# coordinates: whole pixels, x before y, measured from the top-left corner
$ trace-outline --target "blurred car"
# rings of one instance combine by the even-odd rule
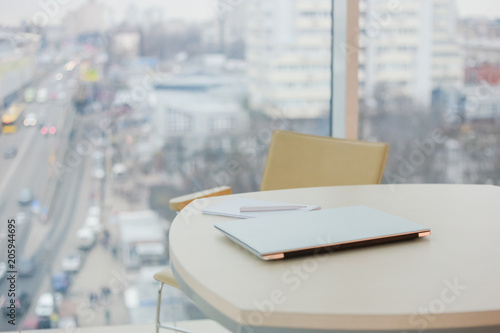
[[[112,168],[113,176],[115,180],[122,180],[125,178],[127,170],[127,168],[124,164],[120,163],[116,164],[114,164]]]
[[[15,157],[17,154],[17,148],[14,146],[8,146],[5,150],[3,155],[5,159],[9,159]]]
[[[22,331],[27,330],[34,330],[39,328],[38,325],[39,321],[38,317],[32,316],[28,316],[24,321],[22,325]],[[50,328],[50,326],[46,327],[49,328]]]
[[[28,258],[26,257],[20,259],[18,265],[18,276],[21,277],[28,277],[34,275],[36,268],[35,262],[33,258],[32,257]]]
[[[55,126],[51,126],[47,125],[46,127],[45,125],[41,127],[40,132],[43,135],[47,137],[49,137],[49,135],[54,135],[57,131],[57,130]]]
[[[37,92],[36,98],[36,102],[39,103],[43,103],[47,102],[48,98],[48,90],[45,88],[40,88]]]
[[[37,119],[36,114],[32,113],[30,113],[26,115],[24,120],[23,123],[25,127],[32,127],[36,125],[37,123]]]
[[[7,270],[7,264],[4,262],[0,262],[0,280],[3,280],[4,276],[5,277]]]
[[[23,224],[27,222],[29,217],[28,218],[28,214],[24,212],[18,212],[15,217],[16,224],[19,225]]]
[[[40,317],[38,318],[37,329],[50,329],[52,326],[51,321],[49,317]]]
[[[33,194],[30,188],[23,188],[20,192],[19,194],[18,201],[21,206],[26,206],[30,204],[33,200]]]
[[[52,314],[54,310],[54,296],[50,293],[44,293],[39,297],[35,310],[35,314],[40,317],[50,317]]]
[[[85,227],[89,228],[90,229],[96,234],[98,235],[103,229],[103,227],[101,223],[100,224],[100,220],[98,217],[88,216],[85,221]]]
[[[104,178],[106,174],[105,170],[100,168],[93,169],[92,176],[97,179],[102,179]]]
[[[2,312],[5,316],[9,314],[9,309],[7,308],[8,304],[9,301],[5,295],[1,295],[0,298],[0,307],[2,308]]]
[[[84,258],[82,253],[78,252],[74,252],[63,258],[61,266],[62,266],[62,270],[67,273],[77,273],[81,268],[83,264]]]
[[[18,295],[15,299],[14,306],[15,304],[15,312],[16,316],[22,316],[28,311],[30,304],[30,298],[29,296],[26,292],[22,291],[16,294]],[[3,296],[0,300],[0,305],[2,308],[4,316],[9,314],[11,310],[6,306],[8,306],[7,302],[10,302],[10,298]]]
[[[77,245],[79,249],[84,250],[89,250],[95,245],[96,241],[96,236],[93,230],[89,228],[82,228],[77,231],[76,235],[77,239]]]
[[[87,216],[90,217],[94,217],[99,218],[100,216],[100,207],[95,205],[94,206],[90,206],[88,209]]]
[[[45,317],[29,316],[24,321],[22,327],[22,333],[26,330],[49,329],[52,327],[50,318],[49,317]]]
[[[60,272],[53,275],[51,280],[52,288],[53,291],[64,294],[67,290],[69,286],[69,278],[68,274],[64,272]]]

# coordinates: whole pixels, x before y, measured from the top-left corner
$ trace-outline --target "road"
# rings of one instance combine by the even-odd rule
[[[140,199],[132,203],[113,191],[121,182],[110,177],[103,183],[94,177],[95,163],[90,156],[96,148],[92,142],[86,155],[79,152],[93,132],[104,117],[110,117],[105,113],[82,115],[74,114],[70,100],[76,88],[69,83],[72,79],[70,74],[61,81],[55,80],[57,71],[51,73],[37,85],[64,92],[64,99],[28,104],[25,113],[36,113],[46,126],[54,126],[58,129],[54,136],[41,135],[40,128],[21,127],[12,135],[0,134],[0,216],[1,220],[0,231],[5,234],[7,219],[16,216],[20,210],[32,217],[19,226],[16,232],[17,258],[34,257],[37,267],[34,276],[18,278],[16,290],[18,294],[23,291],[30,295],[31,304],[26,313],[17,316],[15,328],[8,324],[6,318],[0,315],[0,331],[12,331],[21,329],[26,323],[37,319],[35,312],[36,303],[41,294],[52,292],[50,280],[53,274],[62,270],[61,263],[63,257],[77,250],[76,231],[84,225],[88,207],[95,204],[101,204],[101,220],[103,225],[111,231],[111,240],[118,244],[119,228],[109,223],[107,218],[111,212],[135,209],[148,209],[147,198],[148,191],[136,190],[141,193]],[[64,296],[65,305],[74,305],[79,326],[83,327],[110,324],[144,323],[154,320],[157,285],[151,277],[154,271],[125,271],[122,261],[114,256],[108,247],[97,245],[87,253],[85,263],[78,273],[72,276],[69,289]],[[197,319],[204,317],[179,289],[166,287],[164,291],[162,314],[163,320]],[[20,206],[18,202],[19,191],[25,187],[31,187],[35,197],[49,212],[46,223],[42,223],[39,213],[33,213],[30,208]],[[108,301],[90,305],[89,293],[99,293],[105,285],[111,289],[111,296]],[[18,146],[18,155],[12,159],[3,159],[3,152],[8,145]],[[6,239],[0,236],[0,261],[5,261],[7,245]],[[0,282],[0,297],[7,292],[7,280]],[[138,184],[144,184],[138,173],[132,177]],[[105,192],[105,201],[98,196]],[[110,146],[109,136],[104,142]],[[74,131],[69,124],[75,122]]]
[[[66,122],[71,120],[74,112],[71,106],[71,98],[74,87],[71,83],[77,71],[65,72],[62,80],[56,80],[56,74],[64,70],[49,73],[35,88],[49,88],[59,95],[41,103],[28,103],[21,118],[30,113],[36,114],[39,124],[56,127],[57,131],[54,135],[42,135],[39,126],[25,127],[20,123],[16,132],[12,134],[0,134],[0,150],[2,154],[0,161],[0,171],[2,175],[0,182],[0,217],[2,222],[0,226],[0,261],[6,261],[7,245],[5,234],[8,219],[17,216],[19,212],[24,212],[28,218],[22,223],[16,223],[16,261],[23,257],[34,257],[37,267],[34,275],[28,278],[19,276],[17,283],[17,292],[25,291],[30,295],[36,295],[51,266],[46,264],[46,259],[57,253],[57,247],[65,236],[71,220],[71,208],[79,192],[72,189],[78,188],[81,181],[81,168],[76,168],[64,182],[57,182],[57,174],[50,162],[63,157],[68,138],[69,131],[64,127]],[[41,206],[47,208],[52,204],[47,223],[42,224],[38,213],[28,206],[23,207],[18,204],[18,195],[22,188],[30,188]],[[3,153],[7,146],[15,146],[18,150],[17,155],[10,159],[3,158]],[[15,329],[1,320],[0,331]],[[6,292],[6,281],[0,281],[0,296]],[[54,191],[57,195],[51,203]]]
[[[49,162],[50,156],[56,154],[64,143],[66,133],[63,124],[71,110],[69,88],[65,86],[71,75],[59,82],[55,78],[57,71],[49,73],[46,78],[40,82],[36,88],[42,87],[55,86],[54,90],[65,94],[63,99],[50,100],[44,103],[28,103],[22,117],[33,112],[37,117],[38,125],[33,127],[24,127],[20,118],[17,132],[12,134],[0,134],[0,151],[2,155],[0,159],[0,170],[2,177],[0,181],[0,209],[2,221],[17,214],[20,210],[28,213],[30,209],[20,207],[17,201],[18,195],[22,188],[31,188],[34,194],[34,198],[42,204],[48,204],[51,193],[47,192],[49,188],[49,182],[53,179],[54,169]],[[39,124],[56,127],[57,131],[55,135],[41,135]],[[19,153],[13,158],[9,159],[3,158],[3,153],[8,146],[17,147]],[[0,233],[4,233],[6,224],[2,223],[0,227]]]

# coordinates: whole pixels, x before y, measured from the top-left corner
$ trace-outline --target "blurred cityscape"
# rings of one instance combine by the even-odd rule
[[[151,323],[155,318],[157,287],[152,274],[169,264],[168,229],[176,213],[169,210],[168,199],[217,186],[230,185],[235,193],[258,191],[272,130],[284,129],[319,135],[329,135],[332,0],[247,1],[215,1],[209,19],[167,18],[161,6],[124,5],[123,18],[117,21],[106,1],[83,0],[78,8],[67,7],[67,1],[55,1],[37,2],[37,10],[17,25],[0,25],[0,112],[2,119],[0,138],[0,250],[0,331],[13,331],[18,329]],[[500,185],[500,18],[459,17],[454,0],[413,1],[360,0],[359,45],[333,45],[359,61],[359,139],[389,142],[391,150],[385,174],[384,183],[471,183]],[[180,290],[165,287],[161,318],[166,321],[204,318],[202,314]],[[16,268],[18,272],[15,325],[9,324],[7,271],[9,235],[6,220],[16,220]]]

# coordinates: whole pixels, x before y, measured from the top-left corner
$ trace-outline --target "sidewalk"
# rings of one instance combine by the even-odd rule
[[[88,255],[85,263],[81,271],[75,277],[72,283],[71,288],[65,300],[77,304],[78,324],[83,327],[108,325],[107,312],[109,313],[109,323],[113,325],[128,323],[129,315],[124,303],[123,294],[129,284],[128,278],[122,268],[121,262],[113,257],[110,250],[104,248],[101,244],[97,244]],[[102,298],[101,293],[102,287],[108,287],[111,293],[108,299]],[[89,297],[90,293],[96,293],[98,296],[98,300],[92,304]]]
[[[144,186],[138,195],[139,200],[131,202],[117,193],[111,173],[106,179],[104,207],[101,207],[101,222],[104,228],[109,231],[110,241],[106,249],[99,239],[95,246],[88,254],[84,265],[81,270],[74,278],[65,300],[76,305],[79,327],[91,327],[107,325],[122,325],[130,322],[130,314],[127,308],[124,295],[127,288],[133,286],[138,273],[134,271],[125,272],[120,256],[114,257],[112,252],[113,246],[120,246],[120,232],[119,225],[113,222],[113,214],[126,211],[148,209],[147,185]],[[109,299],[100,298],[92,305],[89,296],[94,293],[100,296],[103,287],[107,287],[112,291]],[[97,203],[101,202],[99,195],[100,191],[95,191],[97,196],[92,200]],[[132,182],[127,183],[118,183],[118,187],[125,184],[131,186]],[[92,168],[88,167],[86,171],[90,173]],[[88,173],[86,177],[90,177]]]

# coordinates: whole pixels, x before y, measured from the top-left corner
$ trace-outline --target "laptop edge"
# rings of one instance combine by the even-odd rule
[[[271,260],[282,259],[286,257],[291,257],[309,254],[318,254],[324,252],[328,252],[337,251],[350,248],[384,243],[415,238],[425,237],[430,235],[430,229],[426,229],[412,232],[395,234],[362,239],[358,239],[350,241],[326,244],[319,246],[314,246],[303,248],[299,248],[286,251],[271,253],[260,253],[256,250],[245,243],[234,237],[230,234],[216,226],[215,227],[234,242],[243,247],[258,257],[264,260]]]

